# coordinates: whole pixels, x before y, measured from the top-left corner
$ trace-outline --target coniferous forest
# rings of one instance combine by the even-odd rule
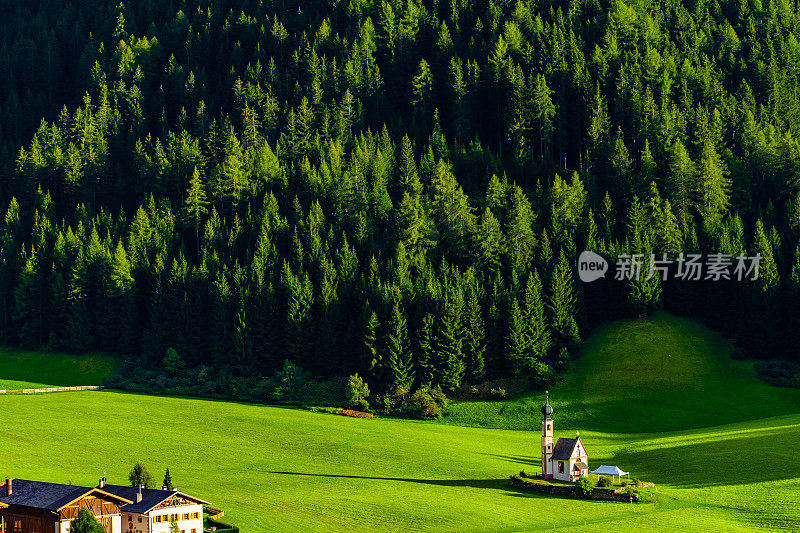
[[[800,14],[796,0],[312,0],[128,0],[124,3],[40,1],[0,5],[0,192],[4,213],[0,227],[0,342],[35,349],[117,352],[139,369],[196,369],[198,380],[212,374],[216,382],[273,375],[289,361],[320,379],[359,373],[375,392],[431,386],[451,391],[492,378],[524,375],[544,384],[568,364],[586,331],[604,321],[660,309],[697,317],[735,339],[747,357],[796,359],[800,320]],[[583,249],[598,252],[613,264],[618,254],[761,254],[760,277],[755,281],[602,280],[586,285],[577,278],[576,257]]]

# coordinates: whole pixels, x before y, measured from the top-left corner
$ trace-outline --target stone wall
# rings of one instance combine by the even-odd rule
[[[0,394],[37,394],[57,392],[75,391],[94,390],[99,390],[105,388],[102,386],[73,386],[69,387],[60,387],[44,388],[32,389],[10,390],[0,390]]]
[[[554,495],[579,499],[583,497],[578,494],[573,486],[569,485],[557,485],[546,483],[539,483],[534,480],[511,475],[509,485],[516,488],[544,493]],[[639,502],[639,494],[632,494],[618,493],[614,489],[606,488],[595,488],[590,496],[585,497],[588,499],[631,503]]]

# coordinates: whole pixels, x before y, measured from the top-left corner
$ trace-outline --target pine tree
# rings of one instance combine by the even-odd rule
[[[485,365],[484,356],[486,348],[485,328],[482,316],[481,306],[476,291],[472,289],[466,303],[465,316],[465,333],[464,354],[466,363],[465,374],[468,383],[477,383],[483,378]]]
[[[690,210],[693,204],[692,199],[694,195],[696,175],[695,166],[680,140],[676,140],[670,148],[667,181],[667,189],[672,204],[675,208],[681,225],[685,223],[690,214]]]
[[[411,352],[405,317],[399,306],[395,301],[387,328],[385,341],[390,385],[393,390],[401,390],[408,391],[414,380]]]
[[[578,326],[574,316],[576,300],[573,278],[573,273],[565,254],[562,249],[551,279],[548,303],[551,321],[551,327],[555,347],[570,346],[580,341]]]
[[[525,326],[528,330],[527,334],[530,342],[530,349],[529,356],[531,369],[537,369],[536,363],[544,361],[551,346],[551,337],[546,323],[545,308],[542,291],[542,284],[535,269],[528,279],[524,296],[524,305],[522,311],[522,316]]]
[[[411,83],[413,96],[411,102],[418,130],[425,137],[429,129],[428,122],[431,119],[433,111],[433,101],[434,79],[429,65],[423,58],[419,64],[417,71],[414,75]]]
[[[722,216],[728,208],[729,200],[730,181],[727,177],[728,172],[725,165],[715,150],[710,140],[706,140],[703,145],[698,166],[698,174],[700,181],[701,198],[697,201],[706,227],[712,228],[718,225]]]
[[[434,352],[437,362],[436,367],[439,384],[446,390],[453,391],[459,388],[463,378],[464,370],[461,307],[461,303],[455,295],[448,295],[443,303],[439,313],[435,335]]]
[[[364,353],[362,357],[362,365],[365,375],[370,376],[373,381],[379,383],[383,381],[383,349],[380,340],[383,335],[382,328],[376,313],[371,312],[365,326],[363,337],[364,341]]]
[[[195,230],[195,237],[197,249],[197,256],[200,257],[200,248],[199,229],[202,217],[208,214],[208,204],[205,189],[197,167],[195,167],[186,194],[186,198],[184,206],[185,217],[194,224]]]
[[[507,332],[504,341],[505,355],[509,369],[513,374],[522,375],[528,370],[529,355],[531,348],[531,340],[529,336],[529,330],[526,326],[517,298],[513,296],[511,296],[507,313]]]
[[[417,335],[416,348],[415,352],[416,358],[416,374],[418,383],[420,387],[430,386],[433,382],[435,378],[434,371],[434,366],[435,326],[435,321],[434,316],[430,313],[425,313],[422,318],[419,331]]]
[[[80,507],[77,518],[73,520],[70,524],[71,531],[78,533],[104,533],[105,530],[102,524],[97,520],[92,512],[86,507]]]
[[[169,468],[167,468],[164,479],[162,485],[165,489],[170,491],[173,490],[173,482],[170,473]]]
[[[243,198],[245,192],[248,188],[248,179],[245,167],[244,156],[241,145],[239,141],[232,130],[229,133],[225,148],[225,156],[219,168],[219,188],[218,197],[225,200],[227,204],[236,207]]]
[[[540,145],[540,158],[543,162],[545,154],[550,141],[550,137],[554,129],[553,118],[556,113],[556,109],[551,97],[553,92],[547,85],[545,78],[542,74],[538,74],[533,84],[531,101],[532,105],[532,115],[536,120]]]
[[[490,273],[493,273],[500,265],[504,249],[503,237],[500,224],[494,216],[488,206],[484,211],[477,229],[477,235],[476,239],[477,249],[476,255],[480,265]]]

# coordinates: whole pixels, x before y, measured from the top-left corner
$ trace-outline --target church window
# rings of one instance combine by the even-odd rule
[[[564,463],[563,461],[559,461],[559,473],[564,473]]]

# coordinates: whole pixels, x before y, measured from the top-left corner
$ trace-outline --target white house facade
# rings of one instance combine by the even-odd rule
[[[207,502],[175,490],[164,490],[148,489],[114,485],[103,485],[103,490],[124,498],[123,494],[130,496],[133,503],[125,505],[120,508],[122,526],[120,530],[124,533],[170,533],[170,528],[173,521],[177,523],[181,533],[203,533],[203,509]]]

